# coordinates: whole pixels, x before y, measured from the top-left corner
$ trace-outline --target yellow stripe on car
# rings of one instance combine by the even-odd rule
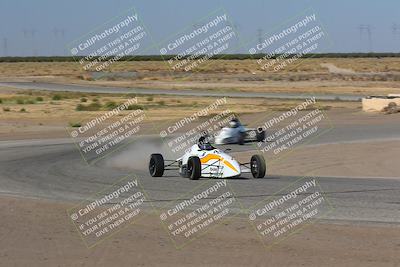
[[[228,167],[235,171],[235,172],[239,172],[238,171],[231,163],[227,161],[222,157],[218,155],[214,154],[209,154],[204,157],[200,159],[201,163],[204,164],[211,160],[219,160]]]

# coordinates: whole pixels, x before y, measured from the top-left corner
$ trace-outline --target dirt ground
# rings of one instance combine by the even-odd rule
[[[143,124],[148,124],[150,128],[156,123],[168,120],[178,120],[186,116],[190,116],[199,110],[206,107],[216,101],[216,98],[167,96],[150,96],[115,94],[96,94],[64,92],[55,92],[20,90],[9,88],[0,87],[0,140],[20,139],[55,138],[64,138],[68,136],[65,128],[81,122],[101,115],[110,110],[108,104],[118,105],[136,97],[137,101],[137,108],[143,109],[146,116]],[[251,98],[228,98],[223,108],[244,117],[263,112],[266,114],[279,111],[289,110],[303,101],[299,100],[257,99]],[[356,102],[326,101],[318,101],[316,105],[311,107],[327,110],[333,109],[335,114],[344,108],[349,112],[357,112],[360,108],[362,103]],[[99,103],[95,110],[77,111],[79,105],[88,106]],[[127,114],[131,111],[123,111],[122,114]]]
[[[400,232],[398,226],[367,224],[358,225],[318,223],[311,225],[282,242],[267,249],[261,243],[246,219],[236,218],[228,224],[223,224],[213,229],[209,233],[181,249],[177,250],[160,224],[158,217],[153,214],[124,229],[112,237],[90,249],[86,247],[67,215],[67,210],[75,204],[33,199],[1,196],[0,201],[0,215],[2,219],[2,226],[0,230],[0,266],[140,266],[178,266],[322,266],[399,266]],[[297,148],[289,155],[268,165],[270,174],[291,175],[313,171],[312,175],[327,176],[398,177],[397,156],[400,151],[399,141],[377,141],[319,145]],[[358,111],[341,109],[327,112],[335,124],[345,125],[382,124],[399,120],[399,116],[393,115],[365,114]],[[37,129],[37,138],[58,137],[58,131],[45,131]],[[32,132],[17,132],[21,138],[33,137]],[[16,134],[7,134],[8,139],[16,139]]]
[[[85,246],[67,214],[67,210],[75,204],[2,195],[0,199],[0,214],[1,218],[0,237],[0,266],[160,266],[253,266],[400,266],[400,229],[398,225],[378,224],[348,224],[319,222],[312,224],[280,243],[269,248],[265,248],[246,219],[237,217],[210,230],[207,234],[178,251],[160,224],[159,217],[152,213],[90,249]],[[296,149],[289,155],[268,166],[270,174],[291,175],[313,171],[312,175],[325,176],[375,176],[398,177],[397,158],[400,151],[399,140],[382,140],[378,141],[318,145]],[[392,115],[370,114],[363,113],[356,109],[335,109],[327,112],[334,123],[342,125],[367,124],[384,125],[390,121],[398,122],[400,118],[397,114]],[[36,129],[37,135],[32,135],[31,120],[27,119],[27,132],[4,133],[2,139],[66,137],[56,126],[51,130]]]
[[[155,214],[151,214],[90,249],[85,246],[67,214],[67,210],[75,204],[1,195],[0,200],[0,266],[159,266],[242,266],[400,266],[400,227],[395,225],[367,224],[314,223],[281,243],[267,249],[263,246],[246,219],[236,218],[229,223],[220,225],[199,239],[180,250],[176,249],[160,224],[160,220]],[[399,140],[373,140],[375,141],[317,145],[295,149],[291,154],[268,165],[270,174],[291,175],[313,171],[312,175],[322,176],[399,177],[398,164],[398,156],[400,151]],[[100,111],[79,113],[73,109],[80,103],[80,96],[54,101],[51,95],[44,95],[44,102],[31,104],[19,104],[9,100],[4,101],[1,106],[11,106],[11,111],[0,110],[0,140],[63,138],[68,137],[65,127],[70,122],[76,121],[81,115],[94,116]],[[359,103],[324,103],[331,107],[326,112],[335,125],[345,126],[362,125],[384,125],[400,122],[400,114],[387,115],[361,112]],[[172,119],[193,111],[172,98],[155,98],[151,101],[144,96],[143,100],[155,118],[164,114],[165,118]],[[266,111],[272,107],[278,110],[287,108],[287,104],[276,104],[262,100],[239,100],[244,107],[249,105],[244,101],[252,101],[254,109],[249,112]],[[14,92],[1,91],[3,99],[16,96]],[[121,101],[119,97],[108,96],[99,100],[104,103],[108,100]],[[152,109],[152,102],[166,101],[159,107]],[[181,98],[191,103],[203,101],[193,98]],[[176,117],[165,114],[165,107],[169,108]],[[255,114],[245,114],[243,118],[251,119]],[[343,68],[349,68],[346,64],[336,64]],[[28,112],[20,112],[20,108],[25,108]],[[237,106],[238,102],[234,102],[231,106]],[[358,66],[356,71],[363,71]],[[25,99],[33,96],[24,95]],[[89,96],[90,101],[96,96]]]
[[[339,177],[359,177],[366,178],[370,177],[377,178],[383,177],[388,178],[399,179],[400,173],[398,166],[398,156],[400,153],[400,140],[392,140],[388,141],[379,141],[361,142],[337,144],[326,144],[311,146],[300,146],[289,153],[277,158],[273,160],[267,160],[268,164],[267,168],[270,175],[285,175],[294,176],[299,173],[305,173],[314,176]],[[239,160],[245,161],[255,152],[241,152],[234,156]]]
[[[218,226],[202,237],[179,250],[174,247],[167,234],[161,226],[157,217],[151,214],[134,224],[128,226],[110,238],[90,249],[85,246],[67,215],[66,211],[72,204],[11,197],[1,197],[0,208],[2,223],[0,230],[0,266],[7,266],[154,266],[162,264],[163,266],[306,266],[400,266],[400,261],[400,230],[398,226],[348,225],[317,223],[313,224],[282,242],[266,249],[260,242],[254,231],[245,219],[237,218],[228,223]]]

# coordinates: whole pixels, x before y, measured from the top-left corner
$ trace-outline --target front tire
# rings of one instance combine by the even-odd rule
[[[159,177],[163,176],[164,170],[164,160],[162,155],[160,154],[151,154],[149,164],[149,171],[151,176],[154,177]]]
[[[251,172],[253,176],[253,178],[262,178],[265,176],[266,170],[266,166],[264,158],[260,155],[253,155],[250,160]]]
[[[390,102],[387,107],[386,110],[387,110],[387,114],[392,114],[397,112],[398,111],[397,104],[394,102]]]
[[[190,180],[198,180],[201,176],[201,162],[199,158],[200,157],[191,157],[188,159],[187,168],[187,173]]]

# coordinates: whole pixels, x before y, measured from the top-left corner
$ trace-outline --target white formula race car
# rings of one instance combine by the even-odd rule
[[[223,127],[217,134],[214,138],[215,144],[238,144],[242,145],[246,142],[262,142],[265,138],[265,131],[261,128],[256,129],[254,128],[246,128],[237,118],[233,118],[229,123],[228,127]]]
[[[203,144],[199,143],[194,145],[183,156],[175,160],[165,160],[161,154],[151,154],[149,164],[149,171],[151,176],[155,177],[159,177],[163,176],[165,170],[178,170],[181,176],[195,181],[201,177],[214,178],[229,178],[238,177],[243,173],[251,173],[254,178],[264,178],[266,171],[266,166],[264,158],[260,155],[253,155],[250,160],[250,162],[244,163],[240,163],[231,156],[207,143]]]

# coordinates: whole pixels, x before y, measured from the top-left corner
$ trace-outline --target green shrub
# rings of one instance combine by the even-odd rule
[[[150,97],[147,97],[147,101],[153,101],[154,98],[152,96],[148,96]]]
[[[24,100],[22,99],[17,99],[16,102],[16,104],[24,104]]]
[[[8,107],[3,107],[3,111],[5,112],[9,112],[10,110],[10,108]]]
[[[131,98],[135,98],[136,96],[136,94],[134,93],[130,93],[126,95],[126,97]]]
[[[75,109],[77,111],[83,111],[85,107],[84,105],[80,104],[78,104]]]
[[[52,100],[56,100],[55,101],[63,99],[62,98],[62,96],[58,94],[54,94],[56,95],[53,95]]]
[[[34,104],[37,103],[33,100],[27,100],[26,99],[25,104]]]
[[[79,100],[82,102],[87,102],[87,98],[83,97]]]
[[[111,110],[119,106],[118,105],[116,102],[113,101],[109,101],[105,103],[105,106],[107,110]]]
[[[89,104],[87,107],[89,111],[97,111],[101,109],[102,107],[102,105],[100,103],[96,102]]]
[[[100,100],[97,98],[92,99],[93,102],[98,102]]]
[[[37,98],[36,96],[36,101],[40,102],[43,101],[43,97],[38,96]]]
[[[143,110],[145,109],[144,106],[136,104],[132,104],[130,105],[125,109],[130,110]]]
[[[21,108],[20,111],[21,112],[26,112],[26,109],[25,108]]]
[[[69,122],[70,127],[81,127],[81,123],[79,122]]]
[[[0,104],[4,103],[3,102],[3,101],[0,97]]]
[[[159,101],[157,102],[160,106],[164,106],[165,105],[165,101]]]
[[[78,104],[75,109],[77,110],[75,111],[97,111],[101,109],[102,107],[102,105],[100,103],[94,102],[88,105]]]

